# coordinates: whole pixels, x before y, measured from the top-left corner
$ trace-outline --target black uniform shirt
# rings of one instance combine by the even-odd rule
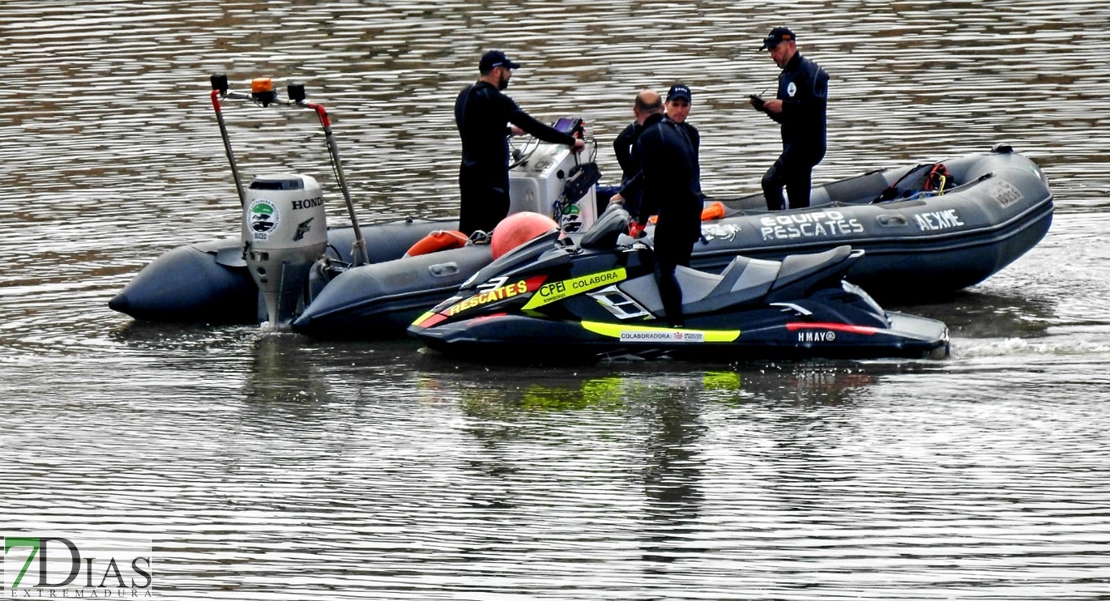
[[[781,134],[784,147],[797,144],[816,150],[824,151],[826,147],[827,125],[828,74],[816,63],[804,58],[799,51],[785,67],[779,80],[777,98],[783,101],[783,109],[781,113],[768,115],[782,125]]]
[[[572,135],[559,131],[536,120],[520,109],[514,101],[488,82],[480,81],[463,89],[456,100],[455,109],[456,122],[462,141],[462,167],[493,175],[507,178],[507,169],[509,157],[508,136],[510,132],[507,128],[509,122],[543,141],[571,145],[576,141]]]

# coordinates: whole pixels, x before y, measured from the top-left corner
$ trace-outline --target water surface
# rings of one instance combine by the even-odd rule
[[[150,536],[155,545],[155,588],[166,598],[555,599],[1100,599],[1110,590],[1110,455],[1107,451],[1110,345],[1108,122],[1110,9],[1104,2],[811,2],[789,7],[750,2],[213,2],[6,2],[0,4],[4,117],[0,121],[0,199],[8,209],[0,242],[0,367],[1,531],[123,532]],[[528,111],[545,119],[580,113],[599,142],[602,171],[616,174],[610,141],[631,119],[631,99],[640,88],[686,81],[694,90],[692,120],[702,132],[703,187],[724,198],[752,192],[779,149],[778,131],[745,98],[772,86],[778,69],[756,49],[768,29],[783,22],[799,33],[801,49],[831,73],[830,153],[814,174],[817,181],[1010,144],[1045,167],[1056,195],[1056,220],[1042,244],[993,278],[943,303],[901,308],[944,320],[951,326],[953,356],[940,362],[618,363],[575,369],[506,369],[423,354],[414,342],[332,343],[245,327],[143,324],[109,310],[106,304],[149,260],[173,247],[237,232],[238,204],[208,97],[208,75],[223,71],[240,90],[256,75],[305,82],[310,99],[327,105],[363,220],[455,214],[458,146],[450,110],[458,90],[475,78],[479,53],[498,46],[522,64],[508,92]],[[231,106],[226,111],[244,176],[282,169],[310,173],[329,188],[332,224],[345,221],[314,115]]]

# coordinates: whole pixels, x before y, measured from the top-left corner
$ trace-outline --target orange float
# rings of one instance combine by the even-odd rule
[[[422,255],[449,249],[464,247],[468,241],[468,237],[460,231],[454,230],[437,230],[430,233],[426,236],[418,241],[406,251],[405,256],[410,257]]]

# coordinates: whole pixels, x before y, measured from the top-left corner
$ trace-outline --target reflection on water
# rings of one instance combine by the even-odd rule
[[[1106,403],[1110,403],[1110,283],[1105,274],[1110,130],[1106,125],[1110,6],[1103,2],[820,2],[775,8],[747,0],[652,4],[621,1],[448,4],[412,0],[371,3],[183,0],[170,3],[0,2],[4,119],[0,121],[1,198],[8,211],[0,238],[0,346],[2,531],[112,529],[155,539],[155,588],[166,598],[427,598],[690,599],[700,598],[1073,599],[1105,595],[1108,472]],[[135,323],[105,305],[148,261],[172,247],[237,232],[239,208],[208,98],[208,75],[223,71],[241,88],[257,75],[305,82],[310,99],[327,105],[364,221],[454,214],[458,148],[450,106],[459,89],[476,78],[475,59],[487,47],[502,47],[523,65],[508,92],[529,112],[546,119],[581,112],[598,140],[606,179],[618,172],[609,142],[631,120],[630,99],[643,86],[691,85],[706,191],[721,197],[750,193],[780,147],[777,129],[745,103],[778,75],[757,41],[780,22],[795,27],[802,50],[831,73],[830,152],[814,176],[824,182],[876,168],[984,150],[1005,140],[1046,167],[1059,208],[1050,233],[1036,249],[989,280],[946,303],[905,308],[949,323],[954,356],[944,362],[612,363],[571,370],[491,367],[420,353],[416,342],[328,343],[253,328]],[[244,177],[285,169],[314,175],[338,201],[314,115],[229,107],[226,113]]]

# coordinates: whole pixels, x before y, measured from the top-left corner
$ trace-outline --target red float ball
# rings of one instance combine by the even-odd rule
[[[494,229],[491,236],[491,249],[493,258],[496,259],[500,257],[521,245],[559,227],[557,223],[548,216],[532,212],[519,212],[510,215],[501,221]]]

